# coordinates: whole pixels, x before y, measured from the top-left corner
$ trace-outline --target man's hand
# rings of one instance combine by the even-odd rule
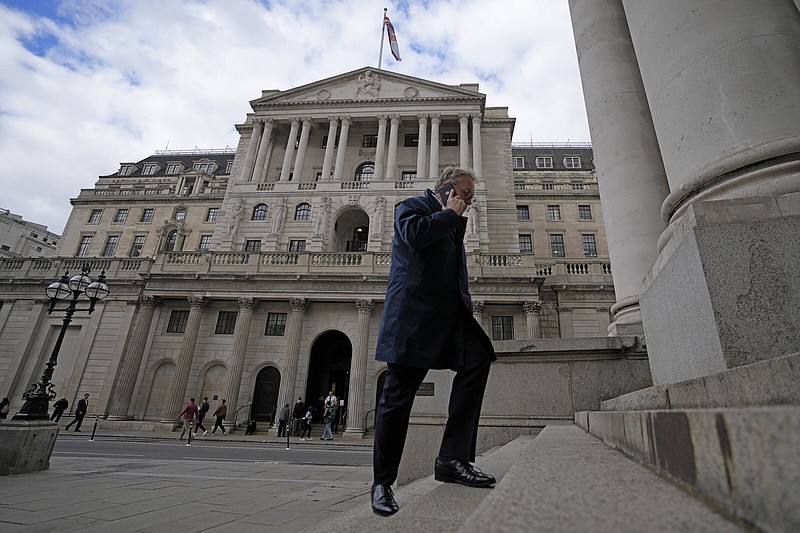
[[[457,195],[453,194],[453,191],[450,191],[445,208],[452,209],[460,216],[466,211],[468,205],[462,198]]]

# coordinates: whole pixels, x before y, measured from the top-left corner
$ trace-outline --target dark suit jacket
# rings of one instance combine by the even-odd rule
[[[378,342],[376,349],[376,360],[430,369],[457,368],[463,364],[463,332],[465,327],[476,328],[482,342],[493,357],[492,343],[472,316],[472,304],[467,284],[466,257],[463,242],[467,220],[450,209],[444,210],[429,189],[424,196],[410,198],[397,205],[392,250],[392,261]]]
[[[82,399],[80,399],[77,404],[75,412],[76,415],[81,416],[85,416],[87,410],[88,404],[86,400]]]

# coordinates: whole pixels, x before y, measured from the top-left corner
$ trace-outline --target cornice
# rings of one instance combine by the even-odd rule
[[[261,108],[265,109],[287,107],[373,107],[380,104],[398,104],[413,105],[421,103],[450,102],[483,102],[485,98],[478,96],[472,96],[463,95],[459,96],[449,96],[414,98],[382,98],[365,100],[361,99],[329,100],[321,101],[315,100],[267,102],[253,104],[252,108],[255,110]],[[240,124],[244,127],[250,126],[252,129],[252,124]]]

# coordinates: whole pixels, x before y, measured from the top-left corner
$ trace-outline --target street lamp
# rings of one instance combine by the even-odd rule
[[[17,420],[49,420],[48,413],[49,403],[56,395],[51,380],[57,360],[68,326],[72,321],[73,314],[77,311],[87,311],[90,315],[94,310],[97,302],[106,298],[110,292],[106,280],[105,271],[102,271],[97,280],[93,281],[88,275],[91,270],[90,265],[85,263],[82,267],[81,273],[69,278],[67,272],[57,281],[49,285],[45,291],[50,301],[48,315],[53,312],[58,302],[71,297],[65,310],[65,315],[59,335],[41,378],[32,388],[23,394],[25,402],[22,408],[12,419]],[[85,309],[78,309],[77,305],[80,294],[85,294],[89,299],[89,307]]]

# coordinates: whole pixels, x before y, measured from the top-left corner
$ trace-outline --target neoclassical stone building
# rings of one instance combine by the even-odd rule
[[[448,164],[472,167],[480,178],[466,239],[475,315],[495,340],[606,336],[615,299],[591,146],[511,146],[514,121],[506,108],[485,106],[485,97],[474,83],[451,86],[381,70],[364,68],[289,90],[268,90],[251,102],[252,111],[237,128],[241,136],[236,150],[164,151],[135,162],[127,162],[72,199],[73,209],[54,259],[19,258],[0,261],[3,305],[0,309],[0,394],[20,404],[22,394],[39,376],[61,326],[59,313],[48,314],[43,288],[67,269],[73,273],[88,261],[95,275],[105,270],[113,294],[90,316],[76,316],[66,336],[53,380],[59,393],[72,401],[87,391],[93,397],[91,412],[110,419],[173,420],[190,396],[225,399],[241,421],[251,411],[259,420],[272,420],[276,407],[299,397],[314,400],[334,388],[347,407],[347,432],[358,437],[369,424],[384,366],[373,359],[390,261],[394,206],[405,197],[422,193]]]

